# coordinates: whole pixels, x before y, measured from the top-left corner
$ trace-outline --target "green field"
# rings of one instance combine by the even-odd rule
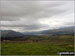
[[[51,39],[50,41],[48,40],[43,41],[39,42],[41,41],[37,42],[25,42],[19,41],[13,42],[15,41],[6,42],[2,42],[1,47],[1,54],[4,55],[59,55],[57,54],[61,51],[67,51],[67,52],[71,51],[69,52],[74,51],[74,47],[73,43],[74,45],[73,38],[71,37],[64,37],[66,38],[61,37],[61,39],[57,40],[59,39],[55,39],[52,41]]]

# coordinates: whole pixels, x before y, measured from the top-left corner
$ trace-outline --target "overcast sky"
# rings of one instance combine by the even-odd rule
[[[33,1],[29,0],[31,1],[12,0],[11,1],[7,0],[1,0],[1,8],[0,12],[1,18],[0,16],[1,25],[0,23],[1,28],[0,29],[5,30],[3,29],[8,30],[13,30],[22,32],[26,31],[24,32],[29,31],[38,31],[50,29],[54,29],[62,27],[71,26],[75,25],[74,24],[74,1],[70,0],[72,1],[58,1],[60,0],[56,1],[51,1],[53,0],[49,1],[44,1],[46,0],[42,1],[42,0],[37,1]]]

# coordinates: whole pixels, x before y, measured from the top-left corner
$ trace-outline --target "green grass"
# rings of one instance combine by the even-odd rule
[[[61,51],[62,53],[62,51],[66,52],[70,52],[74,51],[74,37],[72,36],[68,36],[62,35],[64,36],[60,35],[61,36],[42,36],[39,38],[44,38],[42,37],[47,38],[45,41],[33,42],[26,42],[18,41],[14,42],[12,41],[6,42],[2,42],[1,45],[1,54],[4,55],[59,55],[57,54]],[[37,40],[33,38],[32,38],[32,40]]]
[[[2,43],[2,47],[1,50],[2,48],[1,52],[2,50],[2,55],[55,55],[53,54],[57,55],[59,51],[74,51],[72,50],[75,48],[68,46],[72,44],[60,44],[46,43],[26,43],[22,42],[22,43],[17,42],[13,43],[15,42],[11,42],[9,43]]]

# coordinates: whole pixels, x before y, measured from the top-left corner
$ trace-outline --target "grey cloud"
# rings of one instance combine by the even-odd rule
[[[2,21],[16,21],[21,19],[19,17],[7,16],[1,16],[0,19]]]
[[[1,1],[1,5],[0,16],[1,14],[0,20],[5,22],[2,23],[2,21],[0,26],[10,28],[8,27],[12,27],[9,29],[12,29],[14,27],[22,27],[22,29],[27,30],[36,30],[36,29],[40,30],[40,28],[48,28],[49,26],[49,24],[47,25],[48,24],[44,25],[46,24],[41,24],[39,21],[39,20],[45,18],[49,18],[47,20],[51,19],[52,21],[51,17],[52,19],[52,17],[57,15],[58,17],[60,14],[64,14],[64,16],[68,14],[67,12],[72,11],[69,13],[73,13],[73,4],[72,3],[74,2],[68,1],[19,1],[15,0],[17,1],[13,0],[9,1],[10,0],[5,1],[7,0],[3,0]],[[65,22],[65,24],[69,24],[69,23]],[[73,23],[70,23],[70,25],[71,24]]]
[[[61,9],[56,9],[56,8],[55,9],[49,9],[49,8],[57,7],[60,6],[66,3],[65,2],[54,2],[55,1],[51,2],[49,1],[49,2],[46,1],[46,5],[45,2],[42,1],[41,3],[40,1],[1,1],[1,15],[2,17],[1,20],[8,20],[9,21],[9,20],[16,20],[15,17],[26,17],[28,19],[28,18],[34,18],[34,19],[40,18],[40,17],[49,17],[56,14],[55,14],[62,13],[62,12],[65,12],[66,9],[62,10]],[[6,16],[6,19],[5,19]],[[12,17],[12,18],[9,17]],[[14,18],[12,19],[12,18]],[[10,19],[9,18],[10,18]],[[18,19],[17,20],[18,20]]]
[[[31,30],[35,31],[33,30],[38,30],[42,28],[45,28],[49,25],[20,25],[22,26],[18,25],[11,25],[13,26],[9,25],[11,26],[7,25],[2,25],[2,28],[11,30],[12,29],[18,29],[22,31],[33,31]]]

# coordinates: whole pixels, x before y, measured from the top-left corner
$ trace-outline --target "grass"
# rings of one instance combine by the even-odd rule
[[[1,47],[2,51],[1,49],[3,55],[15,55],[13,54],[18,55],[55,55],[53,54],[57,55],[59,51],[73,51],[74,48],[69,46],[69,44],[58,44],[44,43],[15,43],[17,42],[13,43],[15,42],[11,43],[12,42],[8,43],[2,43],[2,49]]]
[[[58,53],[63,51],[66,52],[73,52],[74,50],[74,43],[72,38],[71,40],[72,37],[67,38],[69,37],[66,38],[65,36],[65,38],[61,36],[62,37],[58,40],[57,38],[53,40],[44,42],[10,42],[12,41],[8,42],[2,42],[1,47],[1,54],[4,55],[58,55]]]

